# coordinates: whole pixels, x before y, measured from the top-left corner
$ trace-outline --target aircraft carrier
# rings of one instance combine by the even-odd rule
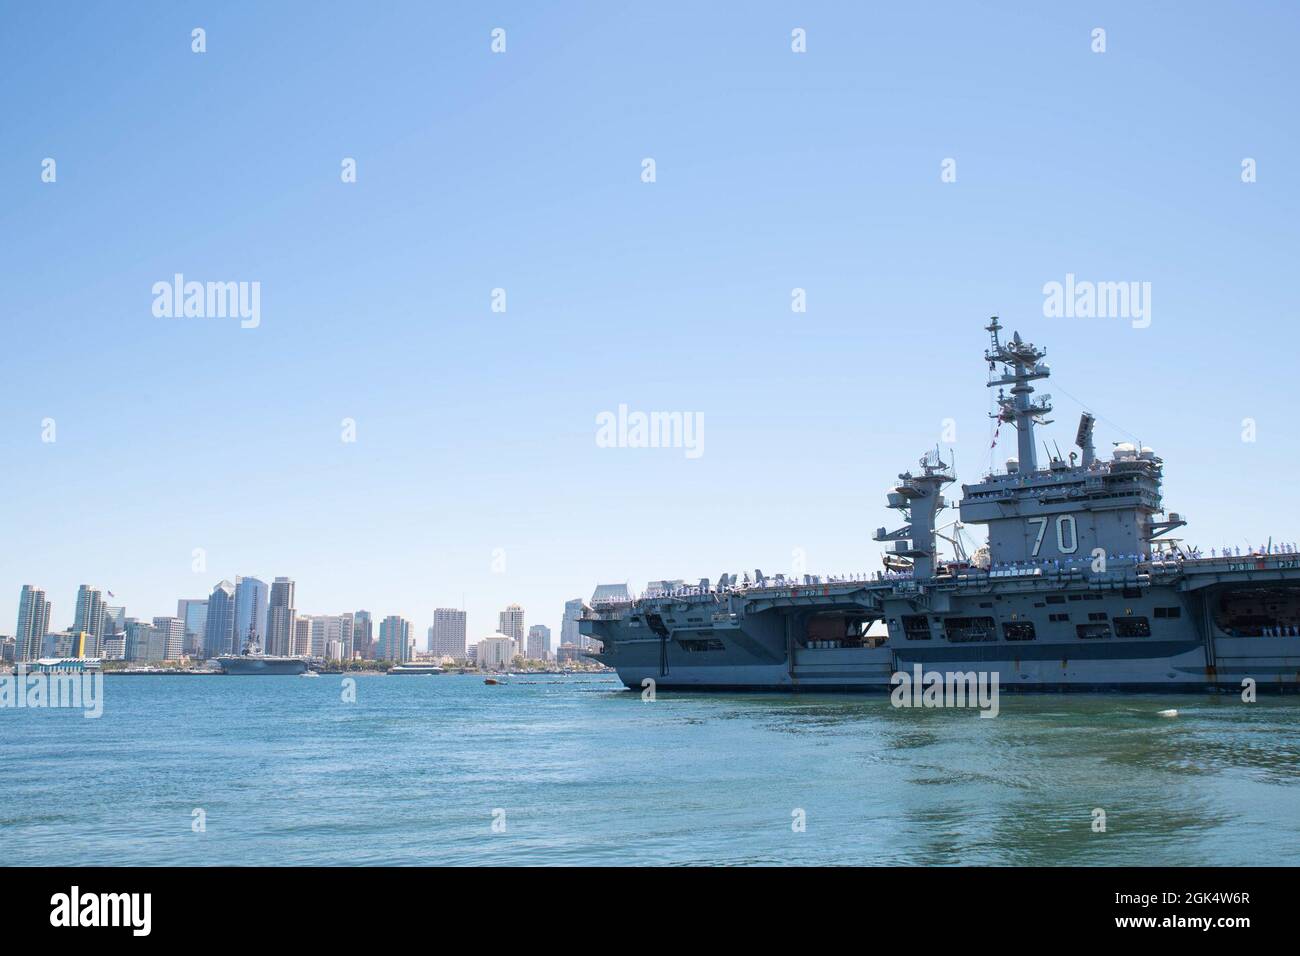
[[[600,644],[589,656],[614,668],[627,687],[814,690],[889,690],[894,673],[928,671],[996,673],[1002,689],[1149,691],[1300,687],[1300,555],[1293,544],[1278,542],[1200,551],[1169,535],[1187,523],[1162,503],[1163,462],[1150,448],[1118,442],[1109,457],[1099,457],[1093,443],[1094,416],[1084,411],[1069,456],[1047,448],[1041,461],[1035,431],[1052,409],[1049,395],[1035,396],[1034,382],[1050,377],[1044,351],[1015,334],[1004,342],[998,317],[992,317],[985,359],[997,397],[992,418],[1016,432],[1017,456],[973,484],[962,484],[960,502],[951,506],[943,492],[957,477],[936,448],[898,478],[885,497],[904,523],[874,534],[887,548],[881,571],[854,577],[722,574],[715,582],[657,582],[639,598],[595,601],[583,608],[579,630]],[[967,555],[960,536],[943,532],[973,525],[985,525],[988,543]],[[952,525],[940,524],[944,510],[955,508],[960,516]],[[950,544],[951,557],[940,552],[940,539]]]
[[[269,676],[300,675],[307,671],[312,663],[310,658],[298,656],[264,655],[260,642],[250,626],[250,633],[241,653],[218,656],[217,661],[223,673],[236,676]]]

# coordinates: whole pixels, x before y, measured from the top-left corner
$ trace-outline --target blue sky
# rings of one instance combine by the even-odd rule
[[[472,639],[495,630],[497,609],[517,600],[532,622],[558,626],[564,600],[606,582],[789,568],[801,548],[811,572],[878,568],[872,529],[892,521],[881,492],[957,420],[956,463],[962,480],[975,481],[990,464],[982,327],[991,313],[1048,349],[1060,446],[1072,439],[1081,398],[1100,416],[1099,447],[1137,435],[1167,461],[1166,504],[1192,521],[1186,537],[1204,546],[1300,536],[1290,497],[1300,435],[1289,399],[1296,373],[1297,11],[1286,4],[854,4],[5,4],[0,9],[0,277],[5,294],[0,413],[0,633],[11,632],[22,583],[49,590],[57,629],[70,624],[79,582],[107,586],[135,617],[163,614],[236,574],[295,577],[300,612],[404,614],[422,639],[435,607],[467,605]],[[151,286],[178,273],[200,281],[260,281],[261,323],[153,316]],[[1151,322],[1043,317],[1043,285],[1065,278],[1151,282]],[[596,446],[596,415],[618,408],[702,413],[705,453]],[[807,313],[790,311],[792,288],[807,289]],[[340,182],[343,158],[357,159],[358,182]],[[207,53],[191,53],[192,28],[207,30]],[[790,52],[793,28],[807,30],[807,53]],[[507,312],[490,311],[491,289],[507,290]],[[494,27],[506,29],[506,53],[489,52]],[[41,182],[43,158],[57,160],[57,182]],[[340,441],[342,419],[357,421],[357,442]],[[1256,159],[1258,182],[1240,181],[1245,157]],[[1091,52],[1093,28],[1106,29],[1106,53]],[[191,571],[193,548],[206,549],[207,572]],[[940,182],[944,159],[956,159],[957,182]],[[641,182],[643,158],[656,160],[656,182]],[[1258,440],[1242,442],[1242,419],[1255,419]]]

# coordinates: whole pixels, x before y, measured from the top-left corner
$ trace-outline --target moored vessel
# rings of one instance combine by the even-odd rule
[[[442,674],[446,670],[441,666],[433,663],[415,662],[404,662],[389,668],[386,674],[393,675],[401,675],[416,676]]]
[[[265,655],[255,634],[251,633],[241,654],[222,655],[216,659],[223,672],[228,675],[237,676],[269,676],[300,675],[309,670],[311,658],[296,656]]]
[[[1098,456],[1093,442],[1094,415],[1083,412],[1070,454],[1049,450],[1041,463],[1035,432],[1052,410],[1049,395],[1035,397],[1034,382],[1050,377],[1044,351],[1014,335],[1004,342],[997,317],[987,326],[989,387],[997,389],[995,421],[1016,431],[1017,455],[962,489],[955,507],[943,493],[957,476],[936,448],[899,476],[886,493],[886,504],[903,519],[896,528],[879,527],[873,539],[887,545],[883,570],[857,576],[729,574],[693,585],[649,590],[637,599],[594,603],[583,611],[579,630],[601,644],[591,657],[616,669],[626,686],[809,690],[888,690],[897,674],[916,670],[996,675],[1002,688],[1089,690],[1235,689],[1245,686],[1300,687],[1300,554],[1292,543],[1202,551],[1170,536],[1187,521],[1163,508],[1163,462],[1152,449],[1119,441],[1109,457]],[[970,525],[985,525],[988,543],[968,555],[958,532]],[[940,526],[940,513],[953,506],[960,517]],[[953,555],[941,554],[940,540],[950,544]]]

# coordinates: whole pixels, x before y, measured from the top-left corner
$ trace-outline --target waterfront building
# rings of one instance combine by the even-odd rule
[[[528,629],[526,658],[534,660],[546,660],[549,654],[551,634],[550,627],[543,625],[534,625]]]
[[[35,660],[42,656],[42,644],[49,627],[51,605],[46,598],[46,592],[31,585],[23,585],[20,594],[19,612],[15,637],[15,659],[19,662]]]
[[[516,641],[507,635],[497,633],[483,639],[478,642],[476,649],[476,662],[480,668],[501,670],[509,666],[515,655]]]
[[[125,622],[125,644],[124,659],[129,662],[135,662],[143,659],[143,653],[147,652],[147,634],[142,633],[150,626],[128,616]]]
[[[355,620],[353,611],[337,615],[322,615],[310,616],[310,655],[336,660],[351,659],[354,641],[353,633]],[[329,647],[330,643],[336,643],[338,647],[337,656],[330,656]]]
[[[435,657],[450,657],[454,659],[463,659],[466,655],[466,611],[457,609],[437,608],[434,613],[434,622],[429,632],[428,650]]]
[[[388,660],[400,662],[410,659],[411,623],[397,615],[392,615],[383,619],[380,625],[376,658],[380,660]]]
[[[185,621],[180,617],[161,616],[153,618],[153,627],[159,634],[163,650],[163,659],[170,660],[178,660],[184,656],[185,638]]]
[[[558,664],[575,663],[582,659],[582,649],[576,645],[572,644],[561,644],[557,650],[556,655],[556,660]]]
[[[311,618],[303,616],[295,618],[294,625],[294,636],[292,648],[292,654],[298,656],[309,656],[311,652]]]
[[[87,632],[74,630],[70,628],[56,634],[51,654],[42,656],[52,656],[60,658],[84,658],[90,656],[97,657],[101,655],[91,655],[87,653],[93,639]]]
[[[353,627],[353,644],[355,653],[364,659],[375,659],[375,647],[372,618],[370,612],[363,610],[359,610],[353,613],[354,622]]]
[[[204,654],[208,659],[235,652],[235,606],[236,588],[227,580],[223,580],[215,586],[209,597],[205,625]]]
[[[295,605],[295,582],[287,577],[276,577],[271,587],[269,601],[266,629],[265,653],[269,655],[285,656],[293,653],[296,610]]]
[[[103,630],[104,616],[103,590],[83,583],[78,590],[73,628],[73,632],[84,632],[89,636],[88,656],[99,657],[99,641]]]
[[[166,659],[167,630],[132,618],[127,618],[125,633],[126,660],[138,663],[155,663]]]
[[[510,638],[515,642],[515,654],[523,656],[526,650],[525,637],[524,610],[517,604],[512,604],[499,613],[499,624],[498,633]]]
[[[104,610],[104,625],[101,637],[106,638],[110,635],[123,633],[125,624],[125,606],[111,606],[105,605]]]

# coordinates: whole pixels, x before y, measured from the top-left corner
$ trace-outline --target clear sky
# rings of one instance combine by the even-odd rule
[[[0,633],[12,633],[22,583],[49,590],[55,630],[71,624],[78,583],[106,586],[131,615],[148,619],[236,574],[295,577],[300,613],[401,613],[423,638],[436,606],[467,606],[471,640],[495,630],[497,609],[518,601],[533,622],[558,627],[564,601],[606,582],[791,569],[797,548],[814,574],[878,568],[874,528],[894,521],[882,492],[954,423],[959,476],[974,481],[991,463],[983,327],[991,313],[1048,349],[1057,422],[1045,432],[1067,450],[1083,399],[1099,414],[1098,447],[1135,435],[1166,459],[1166,505],[1188,517],[1187,539],[1208,547],[1300,536],[1291,490],[1296,488],[1298,117],[1300,17],[1293,4],[858,4],[4,3],[0,8],[0,261],[5,349],[0,350]],[[155,318],[151,286],[178,273],[190,280],[261,283],[260,327],[243,330],[233,318]],[[1043,286],[1073,273],[1081,280],[1151,282],[1151,320],[1045,317]],[[596,416],[618,408],[702,414],[704,451],[598,447]],[[206,29],[207,53],[191,52],[192,28]],[[791,289],[806,289],[807,312],[791,311]],[[506,53],[491,53],[491,30],[506,30]],[[793,29],[806,29],[807,53],[791,52]],[[341,182],[344,158],[356,159],[357,182]],[[506,312],[491,311],[492,289],[506,289]],[[356,420],[356,442],[341,441],[343,419]],[[193,549],[206,550],[206,572],[191,571]],[[1256,160],[1257,182],[1242,183],[1245,158]],[[43,159],[56,160],[56,182],[42,182]],[[655,160],[656,182],[642,182],[643,159]]]

